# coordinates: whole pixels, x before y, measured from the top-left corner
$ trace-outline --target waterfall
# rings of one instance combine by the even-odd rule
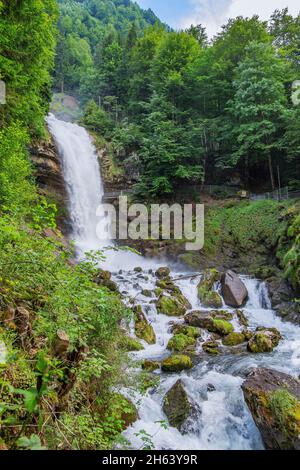
[[[92,250],[98,250],[108,243],[109,239],[108,219],[102,214],[102,221],[96,214],[99,207],[102,201],[104,191],[97,154],[92,142],[91,138],[84,128],[76,124],[58,120],[54,115],[50,114],[47,120],[48,126],[57,144],[62,161],[62,168],[69,198],[69,206],[72,229],[71,235],[75,242],[79,255]],[[97,234],[97,224],[99,224]]]
[[[140,435],[142,429],[150,435],[156,449],[192,450],[197,449],[263,449],[259,433],[245,404],[241,388],[245,373],[254,367],[269,367],[298,376],[300,360],[299,355],[300,332],[299,327],[282,321],[272,310],[266,286],[258,280],[242,277],[249,293],[249,299],[243,311],[248,320],[250,330],[254,331],[260,326],[279,328],[284,339],[272,354],[251,355],[246,352],[220,355],[216,357],[205,357],[199,360],[190,371],[169,375],[156,370],[161,385],[142,396],[137,389],[132,397],[132,389],[124,391],[136,404],[139,409],[139,420],[124,433],[134,448],[139,449],[144,445]],[[157,279],[154,273],[157,266],[164,264],[154,259],[147,260],[143,257],[131,252],[117,251],[115,246],[109,241],[109,216],[97,216],[97,210],[101,203],[104,192],[96,150],[86,130],[78,125],[58,120],[51,114],[48,118],[49,129],[57,143],[62,161],[63,172],[69,198],[69,207],[73,233],[71,235],[75,242],[79,256],[83,256],[86,251],[104,249],[108,244],[112,248],[106,253],[106,261],[100,265],[113,272],[113,279],[117,282],[124,301],[131,307],[131,300],[141,306],[156,335],[156,344],[152,345],[143,342],[144,350],[132,354],[133,358],[138,361],[145,359],[159,360],[169,354],[167,344],[172,335],[171,324],[183,321],[158,314],[153,296],[149,297],[144,295],[145,290],[155,292]],[[171,427],[165,428],[158,424],[166,420],[162,405],[163,396],[180,377],[183,382],[194,411],[185,426],[183,434]],[[171,265],[172,274],[177,280],[177,286],[187,298],[195,311],[203,309],[197,294],[197,285],[200,279],[189,279],[180,267]],[[244,327],[235,320],[234,326],[237,331],[241,331]],[[202,342],[208,338],[208,332],[202,330]],[[228,310],[235,316],[235,310],[222,306]],[[137,266],[141,267],[142,271],[132,269]],[[134,373],[139,373],[141,368],[137,367]],[[202,350],[202,346],[198,345],[198,352]],[[0,343],[0,362],[2,352]]]

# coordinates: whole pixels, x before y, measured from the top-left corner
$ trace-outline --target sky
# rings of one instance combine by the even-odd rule
[[[290,14],[297,15],[300,11],[300,5],[299,0],[135,0],[143,9],[151,8],[157,15],[162,20],[175,29],[186,28],[192,24],[202,24],[206,26],[209,37],[211,37],[219,31],[222,25],[226,23],[229,18],[234,18],[237,16],[250,16],[257,14],[264,20],[268,19],[275,9],[282,9],[288,6]]]

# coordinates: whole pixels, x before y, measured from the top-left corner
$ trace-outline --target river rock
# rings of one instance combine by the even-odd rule
[[[190,357],[185,355],[173,355],[163,361],[161,365],[162,370],[166,372],[178,372],[182,371],[186,369],[191,369],[193,366],[192,362]]]
[[[170,340],[167,347],[170,350],[174,352],[183,352],[188,349],[194,349],[196,345],[196,339],[192,337],[190,337],[181,333],[177,334],[175,334]]]
[[[252,414],[254,420],[261,434],[267,449],[274,450],[300,450],[300,381],[284,373],[269,369],[261,368],[263,369],[255,369],[248,377],[242,386],[246,402]]]
[[[248,293],[247,289],[245,285],[237,275],[232,271],[228,271],[222,275],[221,279],[222,291],[222,295],[226,304],[227,305],[236,308],[243,306],[246,301],[248,297]]]
[[[177,428],[179,431],[188,417],[191,411],[191,404],[188,397],[181,380],[178,380],[173,386],[167,393],[164,398],[163,403],[163,410],[166,415],[171,426]]]
[[[220,275],[218,271],[214,269],[210,269],[205,271],[200,282],[197,287],[198,291],[198,296],[201,302],[204,307],[213,308],[222,308],[222,299],[220,295],[216,292],[213,289],[215,282],[220,281]]]
[[[199,328],[191,326],[187,326],[183,324],[175,324],[172,328],[172,333],[176,334],[182,334],[192,338],[196,338],[196,339],[201,337],[201,331]]]
[[[277,347],[282,337],[280,333],[277,329],[273,328],[269,328],[259,327],[253,336],[248,343],[248,350],[253,353],[265,353],[272,352],[275,347]]]
[[[185,316],[185,322],[192,326],[201,328],[206,329],[210,332],[219,334],[222,336],[226,336],[234,331],[233,325],[226,319],[222,316],[222,311],[218,312],[219,311],[193,311]]]
[[[158,279],[168,278],[170,274],[170,269],[167,267],[160,267],[155,273],[156,277],[160,278]]]
[[[246,338],[244,334],[242,333],[232,332],[224,338],[223,339],[222,341],[224,346],[236,346],[242,344],[246,342]]]
[[[221,353],[219,349],[219,345],[217,342],[213,341],[208,341],[202,345],[202,347],[203,351],[210,355],[218,355]]]
[[[142,306],[137,306],[134,308],[135,320],[135,333],[138,338],[143,340],[147,342],[149,344],[155,344],[156,342],[156,336],[153,327],[149,324],[147,319],[141,307]]]
[[[159,297],[156,303],[158,313],[167,315],[168,316],[173,316],[175,317],[184,316],[186,312],[191,306],[187,299],[181,294],[171,296],[163,295]]]
[[[112,275],[110,271],[106,270],[99,269],[96,275],[95,280],[96,282],[101,284],[102,281],[108,281],[110,280]]]

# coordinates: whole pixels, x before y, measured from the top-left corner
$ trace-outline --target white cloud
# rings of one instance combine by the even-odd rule
[[[188,27],[191,23],[196,24],[201,23],[207,27],[207,32],[210,37],[217,33],[222,25],[226,23],[229,18],[233,18],[240,16],[250,17],[257,13],[263,21],[264,20],[268,19],[274,11],[276,9],[281,9],[288,7],[291,14],[296,15],[300,12],[299,0],[215,0],[211,1],[207,0],[189,0],[191,12],[190,15],[182,19],[180,27]]]

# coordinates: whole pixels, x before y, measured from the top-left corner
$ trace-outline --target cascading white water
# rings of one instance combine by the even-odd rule
[[[300,328],[288,323],[283,323],[272,311],[265,284],[245,277],[244,281],[249,293],[249,300],[244,310],[249,322],[249,328],[255,330],[257,326],[274,327],[279,329],[284,339],[272,354],[251,355],[244,353],[225,354],[217,357],[201,359],[191,371],[168,375],[160,372],[155,372],[160,378],[160,386],[142,395],[129,389],[123,391],[139,406],[139,420],[124,433],[133,447],[138,449],[143,447],[143,442],[139,435],[142,430],[148,433],[156,449],[208,449],[263,449],[262,441],[244,401],[241,386],[247,371],[253,367],[266,366],[299,376],[300,362]],[[70,201],[70,212],[74,238],[80,255],[87,251],[101,249],[110,243],[107,230],[108,220],[97,217],[95,213],[103,195],[103,188],[96,151],[88,134],[83,128],[77,125],[60,121],[51,115],[48,119],[48,125],[59,147],[63,165],[64,174]],[[165,347],[172,335],[170,331],[171,323],[170,318],[163,315],[158,315],[153,300],[143,295],[143,289],[154,290],[156,281],[153,271],[159,264],[154,260],[150,261],[133,253],[116,252],[112,250],[107,253],[106,266],[114,273],[114,277],[125,299],[134,298],[136,303],[141,305],[156,334],[156,344],[151,346],[143,342],[144,350],[132,354],[134,359],[160,359],[169,354]],[[193,406],[193,413],[186,423],[182,432],[170,427],[166,429],[158,423],[167,419],[162,410],[163,396],[178,379],[182,379]],[[191,304],[193,309],[201,310],[201,304],[197,296],[197,284],[199,278],[189,279],[183,278],[176,283]],[[101,239],[106,237],[106,241],[100,240],[96,232],[96,226],[100,223]],[[135,266],[143,267],[143,274],[132,271]],[[173,271],[177,270],[175,278],[187,274],[173,267]],[[243,328],[234,320],[235,331],[239,331]],[[207,333],[202,331],[204,339]],[[138,367],[136,373],[141,372]]]
[[[58,120],[51,113],[47,120],[49,128],[57,143],[62,161],[63,172],[69,197],[70,211],[70,215],[72,227],[72,237],[75,241],[78,250],[82,253],[87,251],[99,249],[103,244],[109,240],[108,225],[108,220],[104,220],[99,225],[101,232],[97,234],[97,225],[100,219],[96,215],[97,209],[101,203],[104,192],[100,171],[97,154],[91,140],[90,136],[84,128],[78,125]]]

